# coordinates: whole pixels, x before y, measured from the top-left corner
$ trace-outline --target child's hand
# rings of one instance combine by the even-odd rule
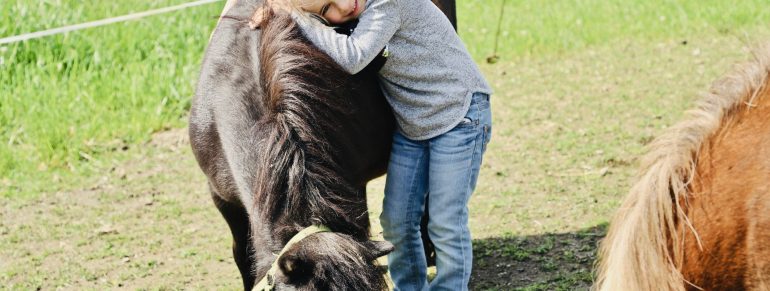
[[[250,18],[249,25],[252,29],[256,29],[260,27],[264,19],[263,18],[272,11],[278,13],[291,13],[293,9],[291,4],[289,2],[292,0],[265,0],[262,5],[257,7],[255,11]],[[228,0],[226,7],[233,2],[233,4],[238,0]]]
[[[265,4],[277,12],[290,13],[294,10],[294,8],[290,2],[292,0],[265,0]]]

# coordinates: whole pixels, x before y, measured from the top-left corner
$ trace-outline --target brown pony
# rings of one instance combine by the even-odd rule
[[[672,127],[650,145],[649,152],[642,160],[640,175],[612,221],[607,237],[603,240],[599,255],[598,274],[595,289],[605,291],[628,290],[770,290],[770,46],[756,53],[756,59],[735,73],[714,83],[710,91],[689,114],[689,118]]]
[[[377,63],[354,76],[348,75],[328,57],[310,44],[290,17],[264,9],[263,0],[230,1],[212,36],[204,58],[190,116],[189,131],[192,148],[201,169],[206,174],[214,203],[227,222],[233,236],[233,255],[242,277],[245,291],[252,289],[257,279],[265,277],[277,290],[381,290],[387,288],[382,272],[375,259],[392,251],[391,243],[371,241],[365,189],[368,181],[383,174],[386,170],[395,121],[376,80]],[[311,235],[284,250],[284,246],[300,231],[315,224],[328,227],[331,231]],[[253,17],[260,10],[261,17]]]

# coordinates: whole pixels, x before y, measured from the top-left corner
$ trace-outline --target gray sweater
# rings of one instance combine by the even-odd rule
[[[327,54],[352,75],[357,73],[369,64],[386,45],[389,52],[388,60],[379,73],[380,84],[389,103],[392,107],[401,133],[412,140],[425,140],[447,132],[461,122],[469,107],[473,92],[491,93],[490,87],[445,15],[430,0],[368,0],[365,9],[360,16],[358,26],[350,36],[342,35],[305,17],[294,17],[306,36],[321,50]]]

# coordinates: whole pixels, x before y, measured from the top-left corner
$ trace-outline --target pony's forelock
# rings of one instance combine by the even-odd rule
[[[298,290],[328,290],[333,291],[356,290],[384,290],[388,287],[383,278],[382,270],[370,255],[372,251],[365,242],[360,242],[347,234],[327,233],[308,238],[305,242],[292,249],[292,255],[301,260],[312,260],[313,270],[312,276],[307,273],[305,278],[293,278],[297,281],[306,283],[294,287]]]

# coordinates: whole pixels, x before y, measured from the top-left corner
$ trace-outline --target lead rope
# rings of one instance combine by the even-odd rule
[[[499,57],[497,54],[498,50],[498,46],[501,30],[501,25],[504,13],[505,5],[507,1],[508,0],[503,0],[502,2],[500,15],[499,16],[496,35],[495,38],[495,42],[493,54],[487,58],[487,63],[492,64],[496,63],[499,59]]]

